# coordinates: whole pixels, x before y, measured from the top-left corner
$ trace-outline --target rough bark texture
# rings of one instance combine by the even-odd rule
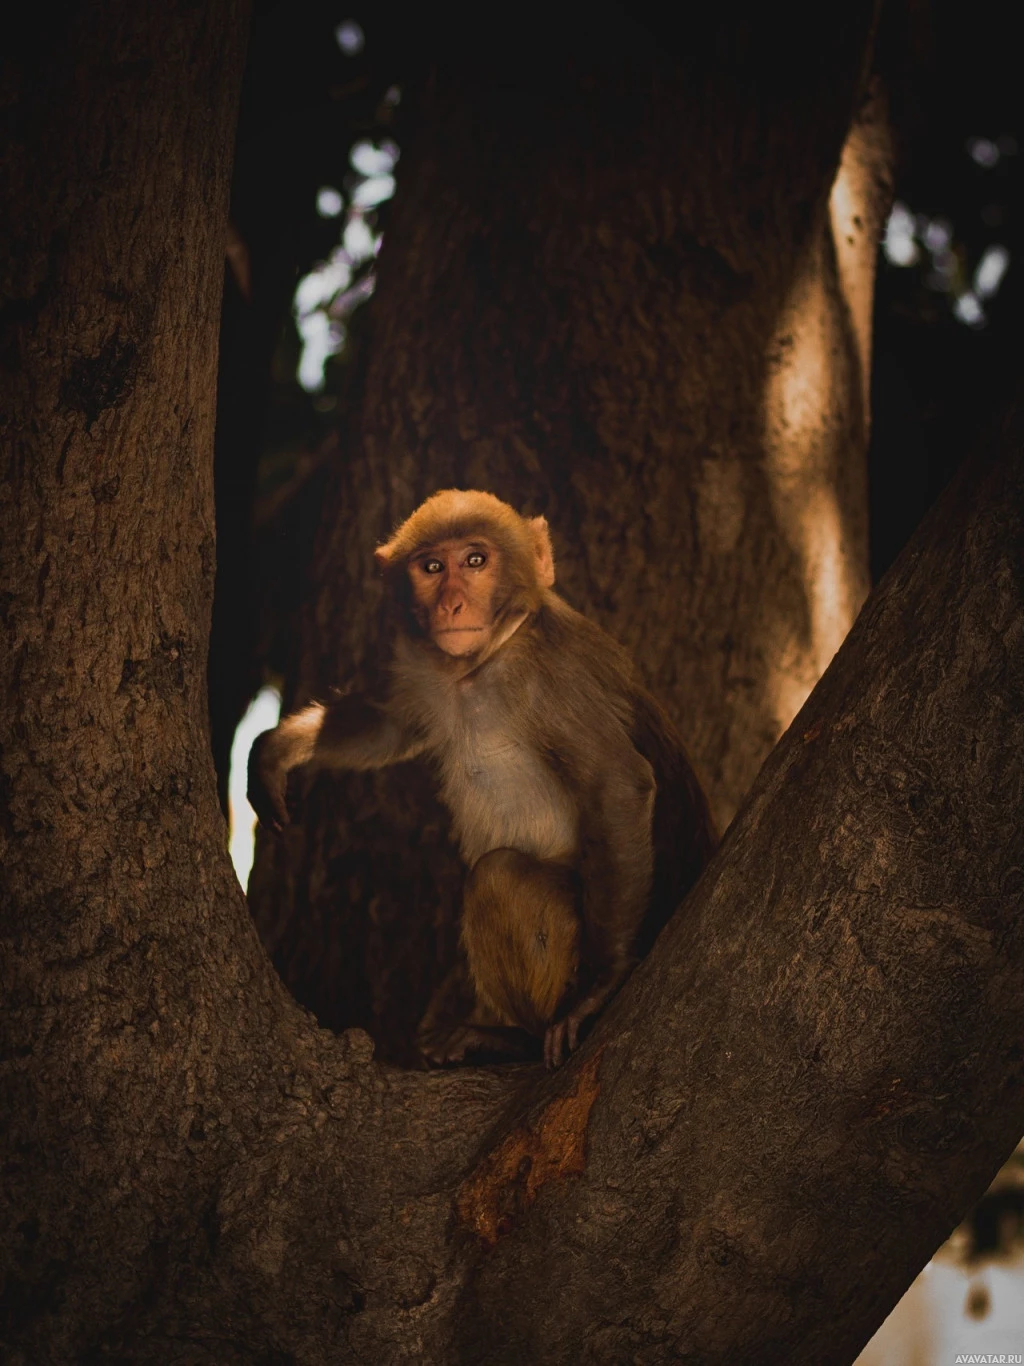
[[[115,7],[77,16],[9,97],[5,195],[24,197],[3,319],[3,900],[0,906],[0,1353],[12,1366],[375,1363],[848,1361],[916,1269],[981,1191],[1021,1131],[1024,813],[1024,465],[1020,427],[1005,436],[1011,459],[982,465],[931,520],[874,601],[762,775],[708,876],[572,1062],[551,1078],[532,1068],[418,1074],[378,1065],[365,1033],[320,1031],[282,990],[256,940],[225,851],[205,724],[204,641],[209,619],[213,365],[231,118],[242,47],[240,5],[212,9]]]
[[[4,52],[1,198],[4,205],[0,374],[3,465],[0,683],[3,1066],[4,1324],[24,1318],[30,1325],[10,1361],[76,1360],[93,1331],[145,1296],[170,1255],[170,1229],[185,1189],[202,1203],[204,1148],[218,1131],[203,1095],[219,1094],[217,1113],[229,1114],[233,1086],[224,1073],[223,1011],[241,994],[259,1019],[263,1004],[245,983],[267,973],[257,944],[238,932],[240,899],[225,858],[209,752],[204,668],[215,557],[211,460],[219,314],[235,107],[245,51],[246,5],[228,0],[214,5],[70,4],[21,20]]]
[[[859,105],[869,12],[846,34],[835,16],[814,20],[819,63],[796,71],[774,19],[742,36],[708,35],[699,62],[666,56],[626,24],[614,55],[594,46],[477,84],[463,67],[438,72],[426,101],[419,137],[402,154],[399,189],[383,249],[361,429],[336,470],[318,553],[316,598],[307,620],[305,668],[287,700],[294,703],[357,679],[378,643],[372,548],[431,491],[449,485],[486,488],[552,524],[561,592],[630,650],[644,677],[681,728],[723,829],[764,759],[843,639],[867,591],[865,458],[872,285],[878,231],[888,200],[884,116],[878,99]],[[249,902],[284,980],[327,1026],[366,1026],[389,1056],[404,1059],[411,1032],[453,951],[460,878],[430,775],[407,765],[398,775],[317,782],[300,823],[258,859]]]

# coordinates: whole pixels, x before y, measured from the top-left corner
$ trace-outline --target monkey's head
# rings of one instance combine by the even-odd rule
[[[445,490],[430,497],[400,526],[387,543],[376,550],[375,557],[400,601],[408,607],[414,627],[448,655],[462,657],[482,652],[528,614],[539,609],[545,592],[555,581],[553,558],[547,523],[544,517],[524,518],[494,495],[479,491]]]

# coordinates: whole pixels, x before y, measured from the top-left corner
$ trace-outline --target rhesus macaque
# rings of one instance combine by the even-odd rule
[[[553,555],[545,518],[526,519],[488,492],[448,490],[429,497],[376,553],[398,620],[388,686],[380,697],[352,694],[293,713],[255,742],[249,764],[249,797],[262,823],[279,830],[289,819],[285,798],[288,772],[302,763],[366,771],[423,755],[433,761],[468,873],[463,906],[460,964],[439,989],[419,1028],[423,1056],[436,1063],[459,1061],[475,1050],[515,1052],[523,1031],[543,1040],[545,1061],[555,1067],[577,1044],[580,1029],[613,995],[706,864],[716,842],[707,804],[678,736],[657,703],[635,680],[631,661],[614,641],[555,594]]]

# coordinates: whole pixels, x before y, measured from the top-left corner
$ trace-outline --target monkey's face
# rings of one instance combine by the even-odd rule
[[[440,649],[449,655],[459,657],[477,653],[489,644],[502,597],[503,569],[501,549],[483,537],[441,541],[420,550],[408,558],[407,569],[412,591],[414,613],[422,629]]]

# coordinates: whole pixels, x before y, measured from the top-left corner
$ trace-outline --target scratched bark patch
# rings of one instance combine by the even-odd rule
[[[546,1183],[583,1173],[586,1161],[585,1142],[591,1109],[601,1089],[597,1078],[603,1047],[583,1065],[571,1092],[548,1103],[539,1116],[515,1129],[484,1159],[460,1189],[456,1202],[460,1224],[477,1235],[486,1249],[491,1249],[533,1203]]]

